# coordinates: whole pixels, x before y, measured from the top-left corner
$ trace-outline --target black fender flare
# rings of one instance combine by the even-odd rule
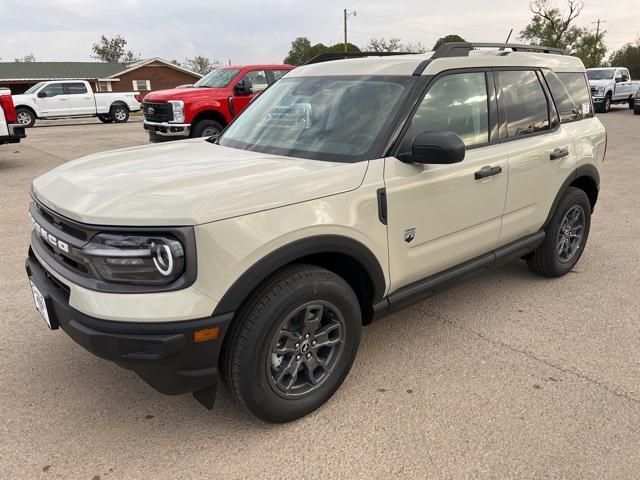
[[[278,248],[261,259],[242,274],[227,291],[217,305],[213,313],[217,315],[236,311],[250,294],[268,277],[283,267],[309,255],[318,254],[342,254],[350,257],[357,262],[367,273],[373,286],[372,298],[374,302],[381,299],[384,293],[386,286],[383,270],[378,260],[371,250],[360,242],[348,237],[337,235],[319,235],[295,241]]]
[[[565,180],[559,190],[554,200],[548,215],[542,227],[544,229],[549,224],[557,206],[561,198],[569,186],[577,179],[583,177],[587,177],[594,181],[598,190],[600,185],[600,176],[596,167],[591,164],[586,164],[577,167]]]

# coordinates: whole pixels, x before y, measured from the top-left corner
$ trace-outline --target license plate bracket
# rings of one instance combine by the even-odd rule
[[[59,325],[55,317],[51,300],[49,296],[43,293],[41,289],[37,286],[31,278],[29,278],[31,288],[36,308],[45,321],[49,329],[54,330],[58,329]]]

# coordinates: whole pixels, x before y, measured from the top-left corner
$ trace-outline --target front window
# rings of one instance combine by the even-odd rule
[[[25,91],[25,94],[33,94],[41,87],[46,83],[44,82],[39,82],[31,87]]]
[[[350,162],[375,158],[374,154],[385,139],[383,132],[387,129],[409,88],[415,81],[415,77],[385,76],[329,76],[325,77],[293,77],[281,79],[255,100],[235,122],[230,125],[218,142],[223,146],[279,155],[324,160]]]
[[[609,80],[614,78],[615,69],[598,69],[596,70],[587,70],[587,76],[589,80]]]
[[[61,83],[57,83],[53,84],[50,84],[43,89],[40,93],[42,93],[46,94],[46,97],[53,97],[66,94],[64,93],[63,84]]]
[[[250,82],[252,87],[253,92],[258,92],[264,90],[268,87],[268,83],[265,71],[263,70],[256,70],[249,72],[244,76],[242,80],[246,80]]]
[[[194,84],[195,87],[206,88],[223,88],[228,86],[238,74],[241,70],[237,69],[228,69],[221,68],[214,70],[203,77]]]

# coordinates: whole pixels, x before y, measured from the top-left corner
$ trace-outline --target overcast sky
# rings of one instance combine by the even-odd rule
[[[349,18],[349,40],[360,46],[365,46],[370,37],[399,37],[406,41],[421,42],[429,49],[440,36],[455,32],[470,41],[504,41],[510,28],[514,28],[514,36],[527,24],[531,17],[528,0],[477,0],[435,1],[431,0],[367,1],[344,0],[37,0],[0,0],[0,57],[4,62],[33,53],[38,61],[90,61],[91,45],[103,34],[108,36],[123,35],[128,41],[128,48],[145,58],[160,57],[179,60],[201,54],[225,63],[230,60],[233,64],[279,62],[285,57],[294,38],[305,35],[313,43],[333,44],[343,40],[342,9],[356,10],[357,16]],[[606,39],[610,51],[634,40],[640,31],[638,0],[587,0],[587,5],[578,19],[578,25],[594,27],[591,23],[600,18],[608,21],[603,25],[608,32]],[[560,6],[567,0],[556,0]]]

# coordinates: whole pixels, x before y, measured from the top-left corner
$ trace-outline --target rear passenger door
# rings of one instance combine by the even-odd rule
[[[85,83],[79,82],[70,82],[64,84],[65,93],[68,95],[72,115],[93,115],[96,113],[96,109],[93,92],[89,92]]]
[[[567,177],[576,167],[576,151],[571,133],[561,124],[541,71],[532,69],[494,69],[501,123],[501,139],[506,147],[509,160],[509,179],[501,234],[499,243],[503,245],[539,230],[545,222],[557,193]]]

